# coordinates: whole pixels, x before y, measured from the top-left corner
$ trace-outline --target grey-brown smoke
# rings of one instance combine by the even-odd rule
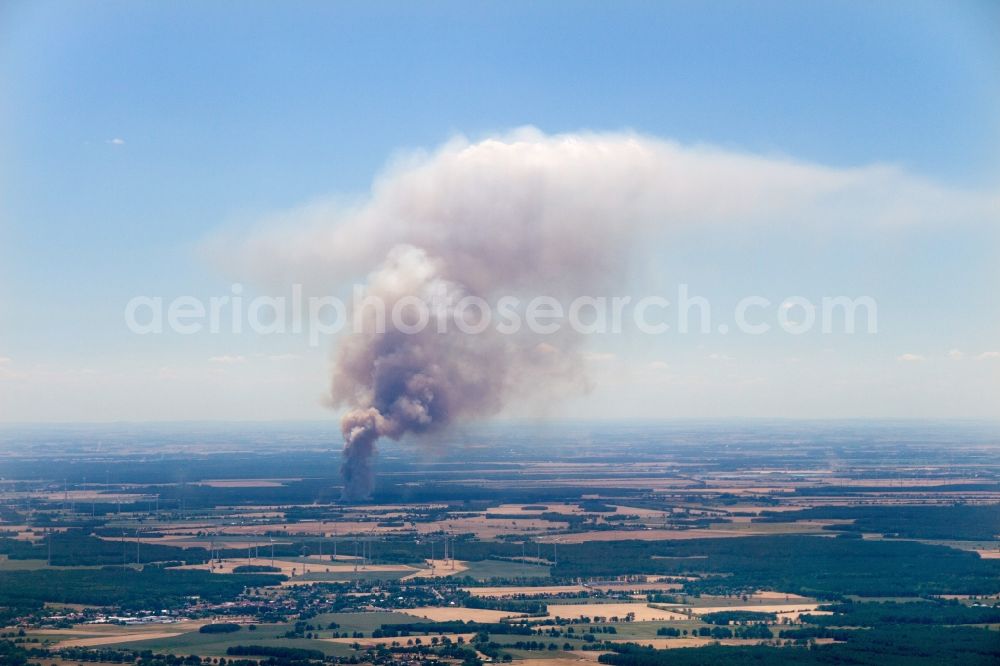
[[[470,334],[456,327],[454,304],[470,290],[443,278],[440,262],[431,261],[424,251],[407,245],[393,249],[384,265],[371,277],[366,295],[378,298],[390,308],[403,298],[421,300],[433,308],[433,321],[418,330],[399,330],[389,319],[381,329],[374,311],[359,321],[361,329],[342,341],[337,350],[332,392],[334,403],[350,408],[340,422],[345,442],[343,468],[344,498],[352,501],[369,496],[373,483],[371,465],[375,444],[380,437],[399,439],[405,435],[422,436],[446,427],[457,420],[494,414],[502,408],[512,392],[560,385],[581,386],[582,376],[574,346],[564,335],[561,347],[544,342],[529,333],[502,334],[491,328]]]
[[[244,246],[243,259],[278,282],[293,277],[318,290],[368,273],[367,294],[390,306],[404,300],[441,303],[423,333],[407,334],[388,321],[383,329],[370,311],[355,312],[362,325],[337,344],[332,383],[332,404],[347,410],[343,418],[345,499],[363,499],[372,489],[371,463],[378,438],[423,437],[460,420],[496,414],[514,397],[542,401],[551,395],[584,387],[579,337],[565,331],[555,335],[500,334],[493,327],[472,336],[452,327],[442,334],[436,324],[451,317],[454,303],[465,296],[495,297],[510,294],[526,298],[542,293],[564,299],[613,293],[625,281],[637,244],[649,245],[661,230],[680,225],[699,225],[725,234],[730,224],[838,224],[855,218],[865,224],[897,224],[920,216],[949,215],[980,205],[884,166],[840,169],[700,147],[688,147],[633,134],[572,134],[551,136],[529,129],[475,143],[455,140],[434,153],[398,160],[373,186],[369,199],[357,206],[299,210],[295,233],[262,233]]]
[[[404,298],[433,304],[434,320],[419,333],[403,333],[390,322],[381,330],[373,313],[366,314],[359,329],[338,343],[331,391],[334,404],[348,409],[341,422],[345,442],[343,471],[345,499],[360,500],[372,492],[372,459],[378,438],[423,437],[461,420],[494,415],[514,396],[544,401],[554,395],[586,388],[578,337],[567,331],[544,336],[525,330],[502,334],[492,327],[475,334],[464,333],[453,324],[454,304],[469,295],[492,301],[505,294],[529,297],[541,293],[564,299],[581,294],[594,294],[621,281],[637,227],[651,221],[658,214],[661,189],[648,186],[667,147],[628,136],[548,138],[528,131],[508,140],[490,140],[475,144],[452,143],[434,155],[402,164],[376,184],[371,201],[335,231],[331,243],[351,242],[358,255],[383,258],[369,277],[367,292],[390,308]],[[438,322],[451,323],[443,333]]]

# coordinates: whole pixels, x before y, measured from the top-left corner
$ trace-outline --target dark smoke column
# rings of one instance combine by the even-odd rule
[[[348,408],[340,423],[345,443],[342,471],[345,501],[360,501],[369,497],[373,488],[372,460],[379,437],[407,441],[418,445],[428,443],[427,437],[463,420],[487,417],[499,413],[513,392],[523,395],[564,381],[576,386],[579,378],[579,357],[573,340],[539,336],[527,331],[517,335],[501,334],[494,326],[473,334],[455,324],[461,317],[468,323],[469,314],[453,305],[474,290],[444,273],[445,258],[432,258],[422,249],[404,245],[392,249],[380,269],[370,275],[365,297],[379,300],[389,312],[398,303],[424,303],[427,307],[426,326],[414,328],[412,320],[401,324],[390,316],[380,320],[370,310],[362,309],[363,318],[352,333],[339,341],[335,358],[331,397],[333,405]],[[562,351],[549,343],[561,342]]]
[[[345,443],[343,453],[344,459],[341,470],[343,480],[342,501],[359,501],[370,497],[373,487],[373,473],[371,465],[375,444],[380,435],[377,422],[382,418],[374,408],[365,410],[357,409],[348,413],[342,418],[341,427]]]
[[[408,245],[391,250],[384,265],[369,277],[366,295],[381,302],[388,311],[403,298],[426,303],[431,314],[427,326],[402,330],[391,316],[380,320],[369,312],[356,330],[338,343],[332,386],[332,404],[349,408],[340,421],[345,444],[342,469],[344,501],[360,501],[369,497],[373,488],[372,460],[379,437],[420,442],[422,437],[448,427],[458,419],[495,414],[502,405],[510,369],[519,365],[506,346],[492,334],[467,335],[453,325],[442,327],[438,318],[450,318],[447,306],[432,307],[430,294],[444,294],[448,303],[447,294],[461,289],[440,276],[437,263],[423,251]]]

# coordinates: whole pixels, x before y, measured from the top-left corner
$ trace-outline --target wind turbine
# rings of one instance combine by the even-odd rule
[[[376,531],[378,527],[376,523],[372,528],[369,535],[371,540],[369,547],[368,552],[370,563],[372,563],[373,557],[372,555],[374,542],[377,538]]]
[[[451,563],[450,567],[453,572],[455,569],[455,543],[454,534],[450,532],[451,540],[451,548],[450,552],[451,558]]]

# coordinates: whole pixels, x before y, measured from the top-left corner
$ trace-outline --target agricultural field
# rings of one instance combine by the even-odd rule
[[[409,655],[474,663],[490,659],[532,666],[631,665],[639,650],[711,655],[712,662],[753,649],[754,658],[775,663],[810,647],[836,659],[927,634],[942,646],[959,641],[982,654],[1000,654],[1000,467],[980,434],[946,433],[952,441],[947,462],[938,458],[939,432],[926,443],[908,430],[891,446],[871,442],[869,433],[845,427],[810,444],[802,433],[653,430],[623,443],[621,432],[599,430],[547,443],[543,456],[529,435],[517,430],[491,434],[504,456],[493,456],[489,447],[471,450],[467,466],[416,459],[405,445],[386,445],[380,460],[379,484],[371,502],[340,501],[336,460],[322,437],[291,450],[200,449],[180,440],[155,457],[134,456],[140,441],[95,449],[85,435],[58,449],[15,446],[0,450],[0,644],[43,654],[43,664],[110,663],[147,654],[206,659],[261,659],[391,664]],[[727,442],[706,456],[701,438]],[[836,450],[837,470],[818,465]],[[890,638],[872,645],[873,629]],[[647,461],[623,466],[622,457]]]

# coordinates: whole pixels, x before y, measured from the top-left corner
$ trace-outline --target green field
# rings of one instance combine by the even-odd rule
[[[227,648],[237,645],[261,645],[316,649],[332,656],[348,656],[352,651],[349,646],[318,640],[284,638],[284,633],[289,630],[289,625],[258,625],[257,631],[249,631],[244,627],[238,632],[227,634],[203,634],[196,631],[186,633],[176,637],[116,643],[114,646],[182,655],[225,656]],[[333,632],[325,631],[322,636],[327,637]]]
[[[7,558],[7,556],[0,556],[0,571],[27,571],[47,568],[47,564],[45,560],[12,560]]]
[[[263,645],[321,650],[329,656],[348,656],[354,652],[348,643],[334,643],[323,640],[299,638],[284,638],[285,634],[292,626],[288,624],[259,624],[253,632],[244,626],[240,631],[229,634],[203,634],[196,630],[168,638],[153,638],[146,640],[129,640],[106,644],[101,647],[126,648],[181,655],[194,655],[216,657],[226,656],[226,649],[236,645]],[[320,628],[315,633],[322,639],[333,637],[334,633],[361,632],[368,636],[383,624],[397,624],[423,622],[422,618],[395,612],[373,612],[369,613],[339,613],[321,614],[309,620],[310,624]],[[43,642],[65,640],[65,634],[55,634],[43,632],[31,632],[30,636]],[[107,632],[96,632],[92,634],[80,634],[77,638],[105,636]],[[339,628],[333,630],[325,628],[332,622],[339,624]]]
[[[598,640],[609,639],[649,639],[658,638],[656,631],[662,627],[674,627],[681,630],[686,629],[692,632],[703,626],[710,626],[703,622],[695,620],[688,621],[661,621],[618,623],[612,624],[616,629],[617,634],[610,634],[596,633]],[[582,629],[578,626],[575,631],[586,631],[590,625],[582,625]],[[603,625],[594,625],[599,632]]]
[[[468,571],[462,572],[460,576],[467,576],[482,581],[494,578],[550,578],[550,567],[536,564],[487,559],[489,560],[473,561],[468,563]]]
[[[399,612],[367,612],[365,613],[326,613],[318,615],[309,621],[312,625],[321,626],[328,626],[332,621],[340,625],[340,633],[345,631],[352,632],[357,631],[364,632],[367,636],[373,630],[378,628],[383,624],[402,624],[420,622],[428,622],[425,619]]]

